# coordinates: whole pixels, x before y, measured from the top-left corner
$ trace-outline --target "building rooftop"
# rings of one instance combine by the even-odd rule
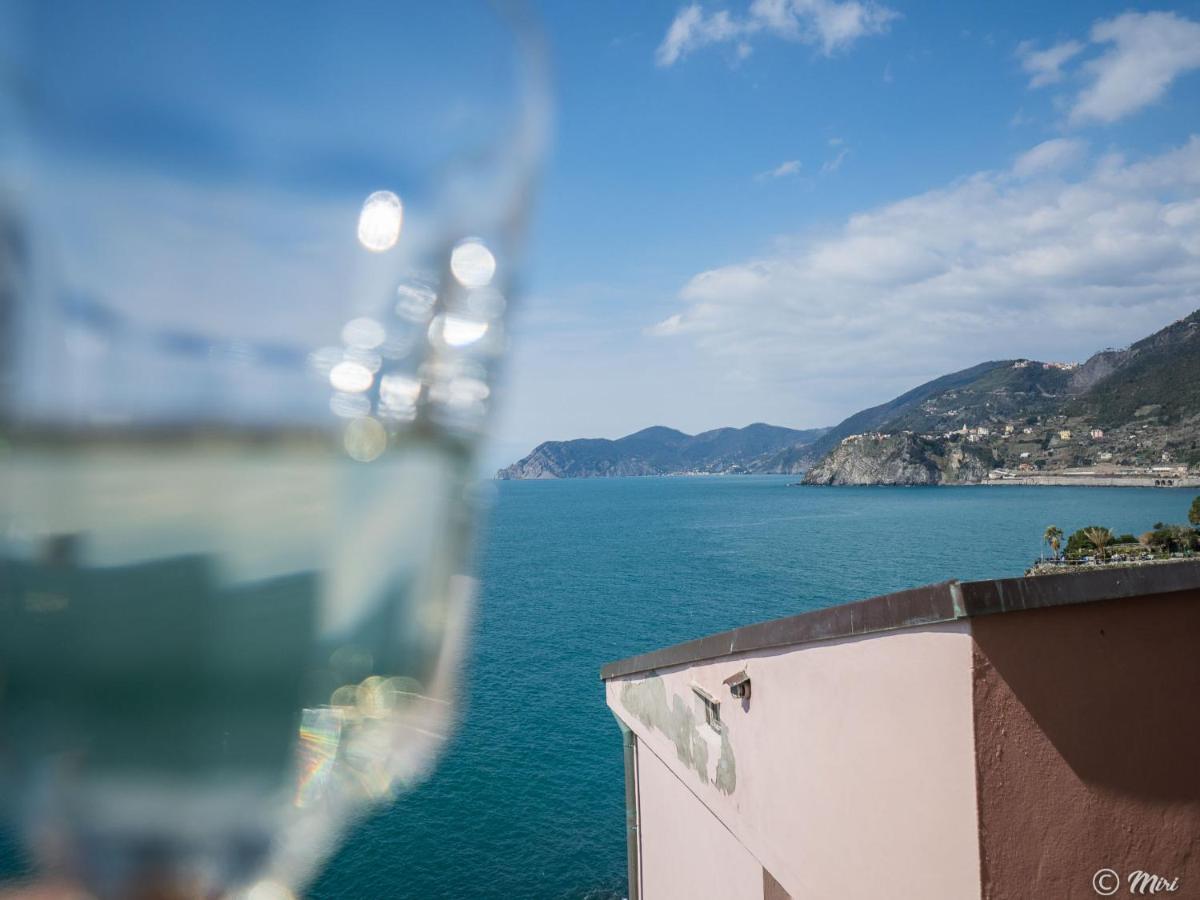
[[[1200,561],[1182,561],[1062,574],[962,582],[953,580],[819,609],[784,618],[746,626],[612,662],[601,668],[601,679],[606,680],[758,650],[778,648],[1004,613],[1135,597],[1142,598],[1200,589]]]

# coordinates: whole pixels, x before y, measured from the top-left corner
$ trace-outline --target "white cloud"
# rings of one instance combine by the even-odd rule
[[[666,336],[678,333],[681,330],[683,315],[678,313],[670,316],[660,322],[654,324],[644,329],[644,333],[651,336]]]
[[[787,241],[763,257],[697,274],[679,292],[683,308],[658,326],[655,334],[670,334],[721,360],[719,369],[747,373],[765,393],[783,392],[800,405],[813,405],[806,393],[819,389],[822,402],[849,410],[882,400],[929,377],[992,358],[1084,356],[1095,349],[1147,334],[1200,305],[1200,136],[1163,155],[1132,163],[1114,155],[1099,159],[1079,179],[1019,179],[1015,170],[977,173],[938,189],[857,214],[828,236]],[[1075,145],[1050,144],[1021,157],[1028,171],[1073,158],[1083,150]],[[864,379],[873,393],[862,394]]]
[[[737,59],[743,59],[751,53],[750,39],[764,33],[799,43],[818,46],[826,56],[847,47],[860,38],[884,32],[898,15],[895,11],[872,0],[754,0],[744,16],[736,16],[723,8],[707,13],[696,3],[678,11],[656,52],[656,61],[661,66],[671,66],[691,52],[711,45],[734,42]]]
[[[1060,138],[1046,141],[1021,154],[1014,163],[1012,169],[1014,175],[1019,178],[1026,178],[1046,172],[1061,170],[1081,160],[1086,153],[1087,145],[1084,140]]]
[[[1067,74],[1065,67],[1082,57],[1089,46],[1076,40],[1067,40],[1040,51],[1031,40],[1017,45],[1016,53],[1022,67],[1030,76],[1029,87],[1036,88],[1060,82],[1068,74],[1084,85],[1069,102],[1068,123],[1076,126],[1095,122],[1111,124],[1161,99],[1174,81],[1182,75],[1200,67],[1200,23],[1171,12],[1127,13],[1094,23],[1088,37],[1092,48],[1105,48]]]
[[[699,5],[692,5],[681,10],[671,24],[666,35],[656,52],[656,60],[660,66],[670,66],[693,49],[707,45],[736,39],[748,33],[743,24],[735,23],[726,11],[718,11],[707,17]]]
[[[1029,86],[1033,89],[1061,81],[1063,65],[1084,50],[1084,44],[1074,40],[1068,40],[1054,45],[1044,50],[1036,50],[1032,41],[1024,41],[1017,46],[1016,53],[1024,70],[1031,76]]]
[[[754,178],[758,181],[767,181],[790,176],[798,175],[802,168],[801,160],[787,160],[772,169],[757,174]]]
[[[823,176],[837,172],[850,152],[848,148],[843,148],[839,150],[835,156],[823,163],[820,171]],[[831,140],[831,146],[839,146],[842,142],[838,139],[836,144]]]
[[[1131,13],[1096,23],[1091,32],[1093,43],[1112,45],[1101,56],[1084,66],[1092,81],[1079,95],[1070,113],[1072,123],[1093,121],[1114,122],[1160,99],[1174,80],[1184,73],[1200,67],[1200,24],[1170,12]]]

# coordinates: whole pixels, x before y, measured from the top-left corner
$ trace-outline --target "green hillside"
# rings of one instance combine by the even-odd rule
[[[885,403],[861,411],[847,418],[829,430],[811,446],[813,454],[823,454],[849,435],[884,430],[884,426],[918,407],[924,402],[950,391],[968,387],[993,370],[1008,365],[1012,361],[991,361],[943,376],[923,384]]]
[[[995,365],[968,382],[930,397],[885,423],[879,430],[888,432],[907,431],[936,433],[960,427],[964,424],[977,425],[998,421],[1023,420],[1056,412],[1068,396],[1071,371],[1062,367],[1028,360],[1017,360]]]
[[[928,382],[889,402],[848,417],[809,449],[825,453],[810,471],[810,480],[819,483],[919,483],[910,463],[916,459],[949,458],[953,450],[974,458],[989,454],[993,467],[1010,471],[1051,473],[1065,469],[1137,472],[1179,472],[1178,467],[1200,467],[1200,310],[1123,349],[1100,351],[1080,366],[1022,360],[991,362]],[[852,434],[911,435],[906,441],[860,441],[842,444],[842,439]],[[962,468],[952,473],[939,466],[937,480],[977,479],[976,468]]]
[[[1099,425],[1111,427],[1139,419],[1158,422],[1163,425],[1177,425],[1200,413],[1200,309],[1159,332],[1130,346],[1124,363],[1067,408],[1068,414],[1089,417]]]

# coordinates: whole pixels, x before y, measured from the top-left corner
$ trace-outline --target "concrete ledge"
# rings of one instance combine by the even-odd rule
[[[746,626],[609,663],[600,670],[604,680],[756,650],[771,649],[1029,609],[1047,608],[1131,597],[1147,597],[1200,589],[1200,560],[1166,564],[970,582],[949,581],[802,613],[794,616]]]

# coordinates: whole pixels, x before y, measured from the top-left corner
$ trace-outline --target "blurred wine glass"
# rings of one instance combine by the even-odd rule
[[[465,567],[474,514],[470,485],[475,448],[489,416],[517,274],[519,241],[546,122],[544,62],[535,31],[518,6],[501,2],[183,3],[0,2],[0,814],[22,855],[0,851],[0,884],[66,879],[95,896],[287,898],[302,888],[353,816],[425,773],[449,729],[472,582]]]

